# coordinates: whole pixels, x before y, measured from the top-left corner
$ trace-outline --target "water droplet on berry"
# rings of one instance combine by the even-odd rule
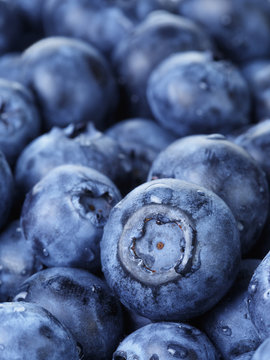
[[[250,287],[250,292],[254,294],[255,292],[256,294],[257,289],[257,285],[256,284],[252,284]]]
[[[0,344],[0,349],[2,352],[5,348],[6,347],[2,344]]]
[[[154,195],[153,196],[152,194],[150,199],[152,203],[162,204],[160,203],[162,203],[162,199],[161,199],[158,197]]]
[[[201,81],[199,84],[199,86],[201,90],[205,90],[209,89],[209,85],[204,81]]]
[[[268,300],[270,297],[270,289],[268,289],[264,294],[264,296],[263,294],[264,299]]]
[[[231,336],[232,332],[230,328],[227,326],[223,326],[221,329],[223,334],[227,336]]]
[[[244,229],[244,225],[240,222],[238,222],[237,225],[239,231],[243,231]]]
[[[44,248],[43,251],[43,255],[46,257],[50,256],[49,255],[48,251],[46,251],[48,250]]]
[[[14,306],[14,310],[13,308],[14,312],[16,312],[20,313],[25,311],[26,310],[24,306],[16,306],[15,308]]]

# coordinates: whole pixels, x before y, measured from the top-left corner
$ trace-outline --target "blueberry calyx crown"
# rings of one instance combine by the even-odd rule
[[[121,262],[126,271],[143,283],[148,283],[152,285],[158,285],[172,281],[191,272],[194,267],[196,244],[196,235],[195,226],[191,218],[184,211],[172,206],[158,204],[150,204],[136,211],[128,220],[124,227],[118,246],[118,253]]]

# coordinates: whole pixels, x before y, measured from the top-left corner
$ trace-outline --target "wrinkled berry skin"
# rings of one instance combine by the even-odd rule
[[[12,173],[9,165],[2,151],[0,151],[0,200],[1,198],[0,207],[0,227],[1,227],[5,224],[7,220],[12,206],[14,193],[14,182]]]
[[[16,293],[18,288],[27,278],[40,269],[40,265],[35,258],[31,246],[24,238],[18,221],[13,221],[0,235],[0,285],[1,283],[0,292],[0,300],[1,302],[10,300]]]
[[[270,347],[270,338],[267,338],[259,347],[255,352],[251,360],[267,360],[269,359]]]
[[[135,117],[133,116],[149,117],[151,113],[147,103],[146,94],[147,81],[151,73],[156,66],[170,55],[176,52],[181,52],[193,50],[208,50],[212,49],[211,41],[197,25],[185,18],[162,11],[158,11],[151,14],[141,23],[135,28],[133,32],[122,41],[115,50],[113,60],[119,82],[122,86],[127,108],[128,116]]]
[[[52,313],[56,318],[68,328],[76,340],[83,354],[82,359],[89,360],[93,359],[104,360],[111,358],[113,352],[116,348],[122,335],[123,327],[123,322],[120,304],[113,296],[106,283],[88,272],[83,270],[67,268],[50,268],[35,274],[28,279],[20,289],[20,293],[16,297],[16,299],[36,303]]]
[[[219,357],[214,347],[209,340],[206,335],[199,330],[189,325],[180,323],[165,322],[147,325],[132,333],[121,342],[113,356],[113,360],[131,360],[135,359],[142,360],[161,360],[182,359],[191,360],[195,359],[214,360],[218,360]]]
[[[250,99],[248,87],[246,82],[239,71],[230,63],[225,61],[214,61],[210,53],[188,52],[181,54],[176,54],[169,57],[154,69],[149,79],[147,90],[147,96],[150,107],[157,121],[163,126],[178,135],[183,136],[191,134],[220,132],[227,133],[249,123]]]
[[[255,326],[261,338],[265,339],[270,336],[270,315],[269,311],[270,303],[270,281],[269,277],[270,267],[270,253],[268,253],[257,268],[250,282],[248,290],[247,303],[249,312],[251,319]]]
[[[65,359],[74,360],[79,360],[76,344],[71,334],[53,315],[43,308],[37,305],[23,302],[20,303],[12,302],[0,304],[0,336],[1,340],[0,353],[0,358],[8,360],[61,360]]]
[[[37,138],[26,147],[19,157],[16,165],[15,174],[16,183],[21,193],[25,194],[52,169],[58,166],[66,164],[72,164],[90,167],[104,174],[114,181],[121,177],[126,165],[128,171],[130,167],[128,159],[120,148],[116,141],[93,128],[90,124],[83,126],[72,124],[64,129],[55,127],[49,132]]]
[[[54,126],[63,127],[71,123],[86,122],[90,120],[94,122],[98,128],[102,127],[105,118],[108,114],[116,105],[117,92],[116,85],[106,61],[98,51],[90,45],[78,40],[59,37],[51,37],[39,41],[27,49],[22,55],[25,83],[34,93],[42,115],[45,128],[49,129]]]
[[[261,121],[265,119],[270,117],[270,95],[269,91],[270,83],[270,63],[269,59],[265,59],[252,62],[243,67],[242,71],[249,84],[250,90],[253,98],[254,114],[255,122]]]
[[[163,179],[146,183],[133,190],[119,203],[112,210],[108,221],[105,227],[101,245],[101,255],[102,269],[109,285],[125,306],[143,316],[153,320],[185,320],[199,315],[206,311],[219,301],[231,285],[237,273],[240,259],[240,248],[239,235],[235,220],[227,205],[215,194],[201,187],[174,179]]]
[[[111,209],[121,198],[119,192],[113,183],[104,175],[90,168],[73,165],[64,165],[54,169],[38,183],[34,187],[28,194],[24,203],[21,218],[21,225],[25,238],[30,242],[37,257],[43,264],[49,267],[59,266],[76,267],[94,270],[99,267],[99,244],[103,229]]]
[[[268,214],[268,186],[265,174],[258,164],[254,160],[245,150],[229,141],[223,135],[215,134],[210,135],[196,135],[183,138],[176,141],[159,154],[152,166],[149,175],[149,179],[164,178],[176,178],[194,183],[204,187],[214,192],[222,198],[231,209],[237,221],[240,233],[240,237],[243,253],[247,253],[256,242],[262,230]]]
[[[258,334],[254,326],[249,317],[246,302],[247,289],[251,278],[260,261],[254,259],[242,260],[238,275],[234,284],[226,296],[212,309],[203,317],[201,324],[205,332],[222,355],[224,360],[238,359],[239,356],[249,353],[257,349],[261,342]]]
[[[14,164],[18,156],[27,144],[39,134],[41,124],[38,112],[31,94],[24,86],[18,83],[0,79],[0,150],[2,150],[7,160],[11,166]]]
[[[152,163],[161,150],[165,148],[176,139],[174,135],[151,120],[139,118],[130,119],[124,120],[114,125],[106,131],[106,134],[116,140],[124,151],[131,163],[131,180],[127,182],[126,186],[130,191],[137,186],[146,181],[149,170]]]
[[[132,30],[133,25],[130,19],[125,15],[121,9],[114,6],[108,0],[106,5],[103,1],[68,0],[64,2],[61,0],[47,0],[44,11],[44,25],[46,34],[49,36],[55,35],[60,36],[66,36],[81,39],[93,45],[103,53],[109,55],[117,43],[123,39]]]
[[[270,55],[270,40],[268,35],[270,30],[269,16],[270,8],[269,3],[264,0],[242,0],[238,1],[230,0],[183,0],[179,2],[179,9],[180,13],[198,23],[202,25],[216,41],[218,45],[223,51],[228,56],[237,62],[245,62],[254,59]]]

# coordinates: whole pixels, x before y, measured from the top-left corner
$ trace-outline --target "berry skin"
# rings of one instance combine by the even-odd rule
[[[263,340],[270,336],[270,317],[269,313],[270,303],[270,281],[269,277],[270,267],[270,253],[268,253],[257,268],[254,273],[249,285],[247,299],[248,310],[252,321],[256,328],[260,336]]]
[[[25,281],[16,297],[16,301],[24,301],[37,304],[49,311],[63,324],[69,329],[77,342],[78,346],[81,350],[81,359],[87,359],[106,360],[111,358],[113,352],[116,348],[122,335],[123,327],[123,320],[120,304],[112,294],[106,283],[95,276],[84,270],[67,268],[59,268],[55,268],[47,269],[35,274]]]
[[[64,129],[55,127],[49,132],[44,134],[37,138],[28,145],[21,154],[18,159],[15,170],[15,174],[16,184],[22,196],[32,189],[35,184],[48,174],[49,171],[58,166],[69,164],[80,165],[90,167],[104,174],[114,181],[122,177],[125,173],[125,166],[129,169],[129,161],[115,140],[95,129],[91,123],[86,124],[72,124]]]
[[[241,74],[234,65],[226,61],[215,61],[210,53],[203,53],[194,51],[172,55],[166,59],[158,66],[153,70],[149,79],[147,89],[147,96],[150,107],[156,120],[163,126],[179,136],[183,136],[191,134],[201,134],[219,132],[225,134],[230,132],[249,123],[250,99],[248,86]]]
[[[269,16],[270,14],[270,6],[268,1],[262,0],[242,0],[238,1],[230,0],[181,0],[179,3],[179,11],[182,15],[191,19],[204,27],[205,31],[215,39],[218,45],[222,50],[226,56],[237,62],[246,62],[256,58],[269,57],[270,53],[270,40],[268,35],[270,30]]]
[[[230,210],[218,196],[204,188],[174,179],[162,179],[143,184],[132,191],[112,209],[109,219],[105,227],[101,245],[101,255],[102,269],[109,285],[117,295],[123,304],[140,315],[157,321],[186,320],[204,313],[220,300],[229,288],[237,274],[240,258],[240,250],[239,235],[235,220]]]
[[[79,360],[76,344],[71,334],[53,315],[43,308],[37,305],[23,302],[20,303],[12,302],[0,304],[0,360],[8,360],[60,360],[64,359],[75,360]]]
[[[113,360],[131,360],[135,359],[146,360],[165,360],[182,359],[191,360],[195,359],[212,360],[218,360],[219,357],[214,347],[209,340],[206,335],[199,330],[186,324],[168,322],[166,323],[158,323],[147,325],[132,333],[121,342],[113,356]]]
[[[183,138],[176,141],[159,154],[153,164],[149,174],[149,179],[166,178],[177,178],[182,180],[191,182],[204,187],[214,192],[223,199],[232,211],[237,221],[243,253],[247,253],[255,244],[259,237],[267,217],[268,209],[268,186],[265,174],[258,164],[254,160],[244,149],[227,140],[223,135],[217,134],[210,135],[195,135]]]
[[[30,244],[24,239],[18,219],[9,224],[0,235],[0,301],[8,301],[15,295],[19,286],[31,275],[41,269],[41,265],[36,260]]]
[[[109,67],[102,55],[92,46],[81,41],[73,39],[61,37],[51,37],[40,40],[24,51],[22,55],[22,66],[24,74],[23,78],[26,86],[33,92],[43,119],[44,124],[44,128],[49,129],[54,126],[64,127],[72,123],[84,123],[90,120],[96,124],[98,128],[104,127],[105,118],[114,108],[117,103],[117,88]]]
[[[253,356],[252,358],[251,356],[251,360],[267,360],[269,359],[270,347],[270,338],[267,338],[259,347],[255,352]]]
[[[234,284],[224,298],[212,309],[208,313],[204,315],[200,322],[202,328],[216,347],[220,352],[225,360],[238,359],[239,356],[243,356],[246,354],[250,354],[257,349],[261,342],[260,338],[249,316],[246,301],[247,291],[250,280],[256,268],[260,264],[260,260],[252,259],[247,259],[242,261],[238,275]]]
[[[92,270],[97,270],[100,264],[99,253],[99,243],[102,236],[104,226],[107,221],[111,209],[121,198],[118,189],[106,176],[90,168],[73,165],[64,165],[54,169],[38,183],[34,187],[28,194],[24,203],[21,218],[21,226],[25,237],[32,245],[34,252],[41,263],[49,267],[59,266],[76,267]]]
[[[31,93],[22,85],[18,83],[0,79],[0,148],[3,152],[7,160],[12,167],[16,163],[17,158],[28,143],[33,139],[39,135],[40,131],[41,123],[39,115]]]
[[[212,46],[211,40],[207,36],[195,23],[185,18],[171,14],[165,11],[157,11],[152,13],[142,22],[116,47],[112,58],[119,82],[122,86],[124,99],[127,107],[126,111],[129,117],[139,116],[144,117],[152,117],[147,101],[146,96],[147,81],[154,68],[170,55],[177,52],[182,52],[194,50],[202,51],[211,50]]]

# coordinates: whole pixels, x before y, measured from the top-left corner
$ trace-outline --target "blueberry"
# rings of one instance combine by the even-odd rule
[[[45,265],[49,267],[58,266],[76,267],[95,270],[99,267],[99,243],[103,230],[111,209],[120,199],[120,194],[116,187],[106,176],[90,168],[73,165],[64,165],[54,169],[38,183],[34,187],[28,194],[24,203],[21,218],[21,224],[24,236],[32,245],[37,258]]]
[[[262,168],[265,172],[265,173],[270,184],[270,139],[269,141],[270,134],[270,119],[267,119],[263,121],[250,127],[235,138],[234,141],[236,144],[244,148],[256,161]]]
[[[206,335],[197,329],[189,325],[185,324],[168,322],[169,323],[157,323],[144,326],[127,337],[121,342],[113,356],[113,360],[131,360],[135,359],[139,360],[159,360],[182,359],[191,360],[195,359],[212,360],[218,360],[219,357],[214,347],[209,340]]]
[[[237,128],[249,123],[250,100],[248,87],[240,72],[230,63],[225,61],[214,61],[210,53],[188,52],[183,54],[176,54],[169,57],[153,70],[148,83],[147,92],[147,97],[152,111],[157,121],[163,126],[180,136],[199,133],[209,133],[216,132],[227,133]]]
[[[242,0],[238,1],[230,0],[183,0],[179,2],[179,9],[180,13],[197,22],[202,25],[217,42],[218,46],[224,51],[224,53],[235,61],[242,62],[261,57],[270,55],[270,39],[268,35],[270,31],[269,15],[270,13],[270,6],[268,2],[264,0]]]
[[[123,95],[127,105],[128,116],[143,116],[149,117],[151,113],[146,100],[146,93],[147,81],[154,68],[163,60],[173,53],[191,50],[208,50],[212,48],[211,41],[197,25],[185,18],[162,11],[152,12],[141,24],[136,27],[132,33],[119,44],[115,51],[113,58],[119,82],[122,86],[123,90]]]
[[[25,281],[15,299],[36,303],[52,313],[56,318],[68,328],[75,338],[82,353],[80,358],[85,359],[107,360],[111,358],[112,354],[119,342],[122,335],[123,323],[121,308],[118,302],[111,293],[105,282],[86,271],[68,268],[51,268],[32,275],[29,279]]]
[[[249,317],[246,302],[247,289],[251,278],[260,261],[248,259],[242,261],[239,273],[233,286],[225,297],[212,309],[203,317],[201,325],[213,343],[220,352],[225,360],[238,359],[238,357],[247,353],[249,354],[257,349],[261,342],[258,334],[254,326]]]
[[[259,347],[256,351],[251,359],[252,360],[267,360],[269,359],[270,347],[270,338],[267,338]]]
[[[105,54],[109,55],[117,43],[127,35],[132,30],[133,25],[130,19],[125,15],[121,9],[114,6],[108,1],[101,1],[69,0],[64,2],[61,0],[47,0],[44,11],[44,24],[47,36],[57,35],[73,37],[83,40],[93,45]]]
[[[270,336],[270,318],[269,314],[270,294],[270,280],[269,276],[270,268],[270,253],[268,253],[260,264],[257,268],[249,284],[247,300],[248,308],[251,319],[255,326],[258,332],[262,339],[265,339]]]
[[[0,301],[6,301],[12,298],[15,294],[19,285],[31,275],[40,269],[40,265],[35,258],[30,245],[24,238],[18,221],[13,221],[0,235]]]
[[[99,171],[106,175],[114,181],[121,178],[130,169],[130,165],[126,155],[123,152],[116,141],[100,132],[95,129],[89,122],[87,125],[77,124],[72,124],[64,129],[55,127],[49,132],[37,138],[26,147],[20,156],[17,162],[15,172],[16,183],[21,194],[25,194],[52,169],[58,166],[66,164],[73,164],[87,166]]]
[[[116,85],[106,61],[98,51],[93,47],[81,41],[72,39],[57,37],[51,37],[39,41],[26,50],[22,55],[22,59],[25,83],[34,93],[44,121],[44,126],[48,129],[54,126],[58,126],[63,127],[71,123],[87,122],[91,119],[100,129],[104,124],[105,118],[112,109],[116,106],[117,98]]]
[[[39,115],[34,103],[31,93],[22,85],[18,83],[0,79],[0,147],[10,165],[12,166],[21,152],[28,143],[40,133],[40,120]]]
[[[70,332],[50,313],[46,310],[38,305],[26,303],[15,303],[11,302],[0,304],[0,337],[1,341],[0,348],[0,358],[8,360],[60,360],[64,359],[75,360],[79,360],[76,344]]]
[[[242,148],[229,141],[223,135],[215,134],[210,135],[195,135],[183,138],[176,141],[159,154],[153,164],[149,174],[149,179],[164,178],[176,178],[194,183],[203,186],[219,195],[231,209],[237,221],[243,253],[247,253],[256,242],[262,230],[268,214],[268,185],[264,172],[251,156]]]
[[[101,259],[103,272],[108,283],[124,305],[139,314],[152,320],[186,320],[203,313],[216,304],[229,288],[237,274],[240,258],[240,250],[239,235],[235,220],[227,205],[218,196],[204,188],[174,179],[162,179],[143,184],[132,191],[112,209],[109,219],[105,227],[101,245]]]
[[[122,148],[129,159],[131,164],[131,179],[126,183],[125,187],[130,191],[135,187],[146,181],[148,172],[153,161],[161,150],[162,150],[175,140],[174,135],[151,120],[139,118],[132,119],[127,119],[115,124],[111,128],[107,129],[106,134],[115,139]]]
[[[246,65],[243,69],[243,74],[246,78],[249,84],[251,93],[253,97],[254,109],[254,117],[256,122],[263,120],[269,117],[270,115],[270,62],[267,58],[264,60],[258,60],[250,63]]]

